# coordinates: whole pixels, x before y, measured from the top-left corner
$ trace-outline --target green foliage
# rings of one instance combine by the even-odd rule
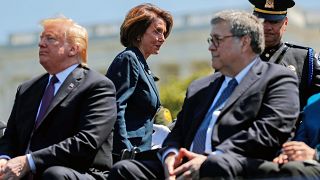
[[[185,96],[185,92],[187,85],[186,87],[185,82],[177,80],[179,79],[177,78],[171,78],[167,83],[160,86],[160,92],[161,102],[163,106],[169,109],[171,113],[173,118],[176,118],[178,112],[179,112]]]
[[[193,66],[194,67],[191,74],[193,74],[185,78],[181,78],[172,75],[166,78],[165,82],[162,84],[160,84],[160,94],[161,102],[163,106],[169,109],[172,115],[173,119],[175,119],[178,113],[181,109],[187,88],[192,81],[194,80],[212,73],[212,71],[211,67],[207,65],[207,62],[204,67],[204,65],[199,65],[202,63],[198,63]],[[163,78],[162,76],[161,79]]]

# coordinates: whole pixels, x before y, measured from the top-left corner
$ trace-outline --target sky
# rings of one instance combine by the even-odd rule
[[[37,0],[5,0],[1,2],[0,11],[1,22],[0,35],[0,44],[5,44],[8,40],[9,34],[16,33],[32,32],[39,31],[40,29],[39,23],[42,19],[56,16],[61,14],[74,20],[79,24],[84,26],[99,23],[103,23],[122,22],[129,9],[139,4],[147,2],[152,3],[170,12],[175,16],[189,12],[196,12],[207,11],[213,9],[235,9],[251,7],[251,4],[246,0],[154,0],[150,1],[134,0]],[[320,9],[320,0],[295,0],[296,4],[297,5],[307,9]]]

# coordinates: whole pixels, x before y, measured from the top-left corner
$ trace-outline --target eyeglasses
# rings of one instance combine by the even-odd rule
[[[219,48],[220,43],[225,39],[231,37],[235,37],[235,35],[228,35],[224,36],[220,36],[222,37],[217,36],[213,36],[208,38],[207,41],[209,45],[215,45],[213,46],[217,48],[218,46]]]

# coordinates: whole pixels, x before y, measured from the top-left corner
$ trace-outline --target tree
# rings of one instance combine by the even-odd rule
[[[191,75],[186,78],[180,78],[176,76],[172,76],[165,81],[165,83],[161,84],[160,85],[160,96],[162,105],[170,110],[173,118],[174,120],[181,109],[185,96],[186,90],[190,83],[194,80],[209,74],[212,73],[212,69],[209,67],[207,62],[198,62],[193,65],[192,75]]]

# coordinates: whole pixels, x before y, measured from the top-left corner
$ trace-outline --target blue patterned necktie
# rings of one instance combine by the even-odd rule
[[[235,88],[238,84],[236,79],[234,77],[233,79],[229,81],[228,86],[224,89],[219,98],[213,106],[209,110],[206,115],[197,132],[194,139],[193,143],[193,147],[192,151],[196,153],[202,154],[205,150],[205,147],[206,135],[208,127],[212,118],[212,115],[214,111],[215,110],[221,106],[228,98],[232,93]]]
[[[35,129],[37,129],[41,123],[43,119],[45,114],[46,114],[47,110],[53,99],[54,95],[54,89],[55,91],[54,84],[57,83],[59,81],[55,75],[50,79],[50,80],[49,84],[45,90],[44,94],[42,98],[42,101],[39,113],[36,119],[35,124]]]

